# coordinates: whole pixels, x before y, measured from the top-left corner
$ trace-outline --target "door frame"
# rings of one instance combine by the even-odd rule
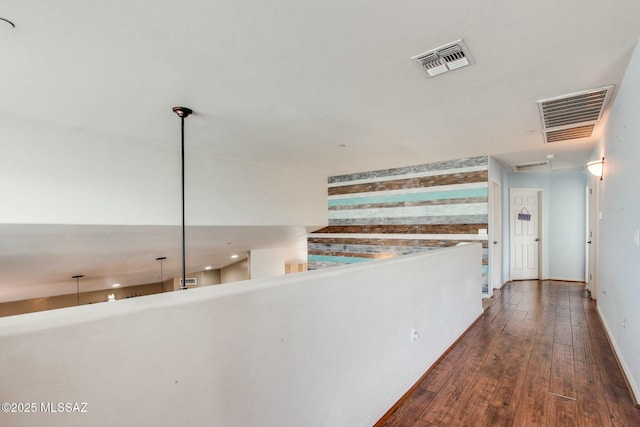
[[[539,187],[509,187],[509,198],[508,202],[509,222],[509,276],[510,280],[514,280],[511,273],[512,260],[511,260],[513,236],[514,231],[511,226],[511,198],[512,190],[523,190],[536,191],[538,194],[538,233],[539,237],[538,246],[538,280],[544,280],[545,265],[544,265],[546,242],[545,224],[544,209],[544,189]]]
[[[493,289],[501,289],[504,283],[502,279],[503,260],[502,247],[502,201],[501,186],[500,182],[492,180],[490,191],[490,210],[491,214],[489,227],[490,235],[488,243],[489,258],[490,262],[489,267],[489,294],[493,295]]]
[[[586,221],[585,230],[585,287],[590,293],[592,299],[597,300],[597,296],[598,285],[597,281],[598,263],[598,241],[599,211],[599,178],[589,175],[589,180],[586,187]]]

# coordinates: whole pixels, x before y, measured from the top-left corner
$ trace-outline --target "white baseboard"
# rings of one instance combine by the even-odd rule
[[[544,279],[544,280],[563,281],[572,282],[585,283],[584,278],[569,278],[551,277],[553,278]]]
[[[634,378],[630,375],[630,371],[628,366],[618,347],[605,318],[600,309],[596,304],[596,309],[599,317],[604,327],[608,339],[611,344],[613,350],[619,365],[623,372],[623,374],[631,391],[633,399],[636,405],[640,404],[640,390]]]

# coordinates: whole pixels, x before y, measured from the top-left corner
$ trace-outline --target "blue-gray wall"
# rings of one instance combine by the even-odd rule
[[[541,247],[540,255],[541,271],[541,279],[553,279],[577,281],[585,281],[586,193],[587,180],[586,171],[571,171],[569,172],[537,173],[507,173],[503,188],[503,237],[505,257],[503,263],[504,277],[510,277],[509,234],[509,188],[536,188],[541,190],[543,194],[542,202]]]
[[[629,381],[635,393],[636,401],[640,401],[640,251],[637,234],[640,227],[640,124],[640,50],[637,46],[610,112],[602,143],[593,151],[593,160],[605,157],[604,178],[599,183],[599,208],[603,218],[599,221],[598,270],[598,309]]]

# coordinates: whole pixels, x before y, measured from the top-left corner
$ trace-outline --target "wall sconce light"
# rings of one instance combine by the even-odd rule
[[[603,180],[603,173],[604,157],[600,160],[594,161],[587,163],[586,167],[591,174],[597,177],[600,177],[600,180]]]

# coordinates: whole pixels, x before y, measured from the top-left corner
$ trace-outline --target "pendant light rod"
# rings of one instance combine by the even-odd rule
[[[163,273],[163,260],[165,260],[167,258],[163,256],[164,257],[160,257],[156,258],[156,261],[160,261],[160,288],[161,292],[164,292]]]
[[[181,185],[182,193],[182,282],[180,288],[182,290],[186,289],[186,260],[185,237],[186,232],[185,223],[185,162],[184,123],[184,119],[194,112],[191,109],[186,107],[174,107],[173,110],[181,119],[181,169],[182,181]]]
[[[76,279],[77,287],[77,303],[78,307],[80,305],[79,290],[79,279],[85,276],[83,275],[75,275],[71,277],[74,279]]]

